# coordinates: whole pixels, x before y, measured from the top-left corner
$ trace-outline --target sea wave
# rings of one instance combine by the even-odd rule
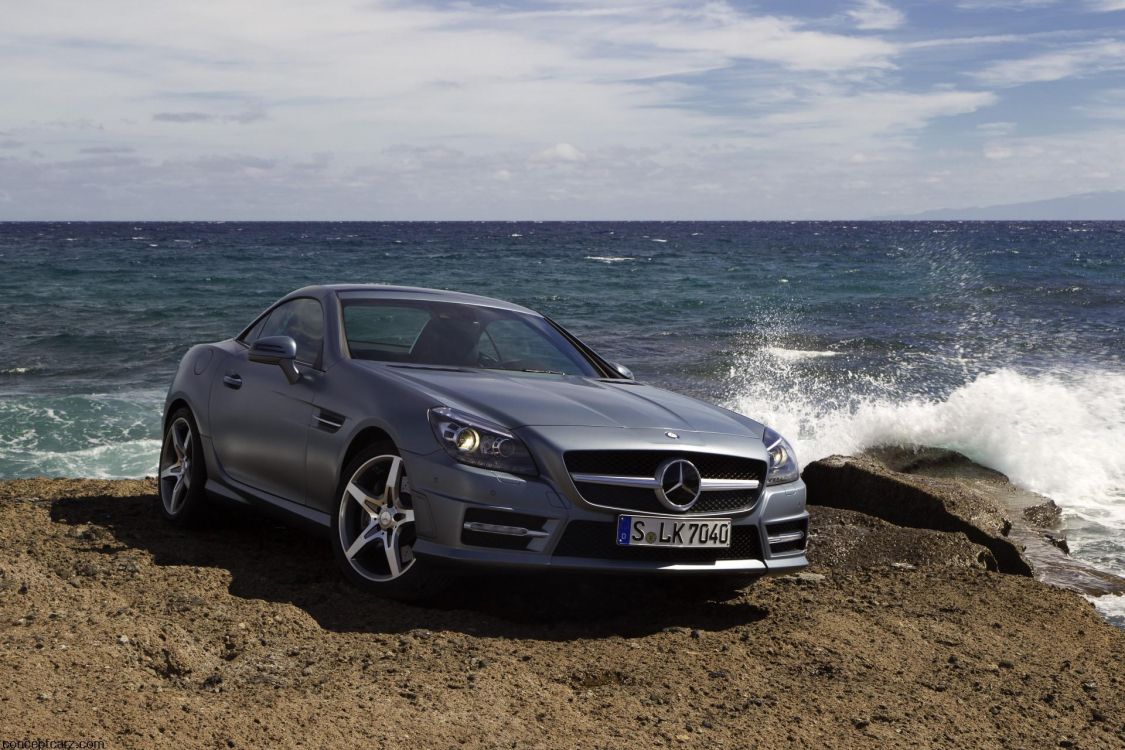
[[[1004,368],[974,377],[942,397],[892,396],[886,388],[878,395],[850,395],[840,385],[815,378],[787,377],[785,361],[778,362],[777,377],[750,377],[744,368],[733,368],[728,406],[769,424],[790,439],[802,464],[833,454],[850,454],[879,445],[926,445],[952,449],[1007,475],[1014,484],[1052,498],[1064,509],[1071,535],[1071,546],[1076,555],[1098,566],[1125,574],[1125,545],[1120,541],[1125,530],[1125,373],[1103,370],[1026,373]]]
[[[103,478],[132,478],[154,474],[158,458],[161,409],[164,393],[158,389],[107,394],[25,395],[0,398],[0,479],[37,476],[57,476]]]
[[[741,390],[732,394],[732,407],[766,421],[791,439],[798,454],[806,462],[836,453],[847,454],[878,445],[931,445],[956,450],[1005,474],[1022,487],[1069,502],[1073,509],[1090,513],[1125,530],[1125,498],[1114,519],[1107,518],[1102,503],[1090,504],[1083,499],[1112,496],[1125,485],[1125,374],[1101,371],[1034,375],[1003,369],[976,377],[942,398],[872,396],[851,398],[826,397],[816,379],[791,383],[741,380]]]
[[[0,450],[0,460],[14,476],[74,477],[104,479],[136,478],[155,475],[161,441],[156,439],[139,439],[119,441],[68,451]]]
[[[762,351],[774,358],[782,360],[794,361],[815,359],[833,357],[838,355],[838,352],[832,351],[801,350],[797,349],[788,349],[780,347],[767,347]]]
[[[584,259],[610,264],[631,261],[636,259],[632,257],[619,256],[584,256]]]

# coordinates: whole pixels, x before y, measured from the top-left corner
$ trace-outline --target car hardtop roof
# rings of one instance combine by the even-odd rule
[[[338,295],[345,294],[349,296],[412,300],[439,301],[474,305],[504,309],[539,316],[538,312],[508,301],[455,291],[418,287],[376,284],[328,284],[304,287],[286,296],[319,296],[317,292]]]

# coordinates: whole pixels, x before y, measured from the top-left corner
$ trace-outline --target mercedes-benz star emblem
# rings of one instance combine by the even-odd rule
[[[684,459],[668,459],[657,468],[655,477],[659,484],[655,491],[658,500],[666,507],[674,511],[686,511],[694,505],[701,492],[701,475],[695,465]]]

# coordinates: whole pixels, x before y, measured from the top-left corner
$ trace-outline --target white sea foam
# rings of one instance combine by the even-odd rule
[[[1088,596],[1086,597],[1106,620],[1118,627],[1125,628],[1125,594],[1118,594],[1116,595],[1108,595],[1097,597]]]
[[[51,477],[61,476],[104,479],[137,478],[156,474],[161,441],[156,439],[138,439],[121,441],[70,451],[3,451],[5,462],[15,466],[24,465],[23,476],[39,475]]]
[[[794,361],[833,357],[838,355],[838,352],[832,351],[797,350],[771,346],[764,349],[765,353],[774,358],[789,361]]]
[[[791,440],[802,465],[832,454],[849,454],[878,445],[928,445],[953,449],[984,465],[1005,473],[1015,484],[1050,497],[1063,508],[1071,551],[1076,558],[1118,575],[1125,575],[1125,373],[1107,370],[1029,374],[1004,368],[972,379],[942,398],[893,397],[894,384],[857,373],[854,380],[879,396],[857,396],[840,387],[797,375],[800,362],[774,356],[765,369],[776,377],[763,377],[763,368],[746,366],[732,370],[730,407],[769,424]],[[1104,597],[1094,602],[1101,615],[1125,628],[1125,597]]]
[[[123,478],[144,476],[155,473],[159,448],[160,420],[163,391],[147,390],[113,394],[93,394],[49,396],[18,396],[0,399],[0,478],[39,476],[61,476],[107,478]]]
[[[1070,513],[1112,530],[1125,530],[1125,374],[1107,371],[1030,375],[1003,368],[966,383],[942,399],[875,397],[852,397],[825,387],[814,379],[802,384],[801,379],[737,376],[730,406],[769,424],[791,439],[803,464],[834,453],[847,454],[878,445],[929,445],[957,450],[976,461],[1008,475],[1018,485],[1054,498]]]
[[[634,260],[634,257],[616,256],[585,256],[585,259],[609,264],[630,261]]]

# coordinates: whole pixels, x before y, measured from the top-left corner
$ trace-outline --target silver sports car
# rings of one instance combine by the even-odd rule
[[[509,302],[447,291],[373,285],[330,285],[295,290],[265,311],[234,339],[192,347],[183,358],[167,396],[158,479],[163,514],[174,523],[189,524],[207,514],[207,501],[215,496],[277,510],[330,531],[330,540],[343,572],[350,581],[387,597],[423,597],[443,580],[442,564],[489,566],[506,569],[553,569],[749,577],[794,571],[807,565],[805,490],[793,451],[781,435],[751,419],[707,403],[639,383],[625,367],[608,362],[551,319]]]

